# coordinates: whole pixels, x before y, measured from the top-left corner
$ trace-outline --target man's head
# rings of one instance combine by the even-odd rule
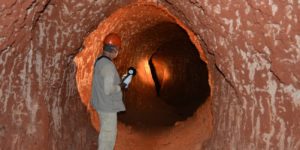
[[[118,52],[121,47],[121,40],[120,36],[119,36],[115,33],[111,33],[107,35],[104,40],[103,50],[103,54],[111,58],[112,59],[116,58],[118,54]]]

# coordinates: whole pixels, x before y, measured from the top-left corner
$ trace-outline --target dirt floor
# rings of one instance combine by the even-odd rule
[[[163,128],[162,126],[158,129],[148,128],[143,128],[137,129],[130,126],[127,126],[122,123],[119,123],[118,128],[118,135],[116,145],[116,150],[178,150],[196,150],[201,149],[202,145],[210,136],[212,129],[212,115],[210,111],[211,100],[209,98],[204,104],[200,106],[193,116],[184,121],[177,122],[172,126]]]

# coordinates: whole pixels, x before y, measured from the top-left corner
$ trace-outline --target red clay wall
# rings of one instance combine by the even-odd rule
[[[300,72],[299,68],[300,60],[300,27],[299,25],[300,1],[253,1],[255,0],[217,2],[219,1],[182,1],[168,0],[167,5],[185,20],[186,24],[196,32],[205,44],[210,64],[213,71],[214,90],[213,97],[213,108],[214,126],[212,138],[207,145],[206,149],[300,149],[300,118],[295,115],[300,113]],[[220,77],[220,72],[224,76]]]
[[[212,81],[213,133],[211,139],[205,144],[205,149],[300,149],[300,144],[300,94],[300,32],[300,2],[291,0],[284,1],[270,0],[257,1],[253,0],[234,1],[230,0],[220,2],[216,0],[207,1],[153,0],[157,5],[167,7],[169,11],[186,24],[198,37],[206,55]],[[81,101],[76,87],[74,57],[79,51],[84,38],[106,17],[117,9],[133,2],[129,1],[92,1],[26,0],[21,2],[14,0],[8,0],[0,3],[0,116],[0,144],[3,149],[84,149],[91,146],[93,141],[96,137],[96,132],[89,123],[89,115]]]

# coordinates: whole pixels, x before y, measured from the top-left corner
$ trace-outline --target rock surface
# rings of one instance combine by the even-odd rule
[[[202,40],[208,55],[208,63],[212,72],[213,88],[213,94],[212,96],[214,125],[213,134],[207,145],[206,149],[299,149],[300,145],[300,134],[299,118],[296,114],[300,114],[300,82],[298,65],[300,64],[300,47],[299,42],[300,28],[299,23],[300,3],[295,1],[254,1],[250,0],[240,1],[227,1],[223,3],[219,3],[216,1],[182,1],[168,0],[169,7],[176,13],[184,18],[186,24],[196,32]]]
[[[90,75],[92,68],[79,69],[91,65],[97,56],[101,52],[98,48],[105,34],[111,31],[120,31],[125,39],[124,45],[130,46],[130,36],[135,34],[135,28],[140,31],[158,23],[158,21],[171,22],[178,24],[185,29],[198,50],[203,61],[207,62],[209,72],[211,92],[211,98],[196,111],[193,117],[183,122],[179,122],[172,128],[167,131],[148,137],[133,130],[123,124],[119,124],[120,131],[119,138],[127,138],[133,141],[118,141],[116,148],[122,150],[127,143],[130,148],[143,149],[143,146],[153,146],[151,139],[158,137],[165,140],[155,141],[158,145],[152,149],[172,149],[177,148],[202,149],[300,149],[300,89],[300,50],[300,2],[291,0],[284,1],[268,0],[257,1],[253,0],[229,1],[206,0],[202,1],[192,0],[183,1],[177,0],[126,0],[122,1],[114,0],[67,0],[63,1],[55,0],[26,0],[22,1],[12,0],[0,1],[0,126],[0,141],[1,149],[21,150],[26,149],[95,149],[96,145],[97,133],[91,122],[88,104]],[[122,18],[115,16],[109,21],[111,14],[131,5],[137,7],[149,2],[153,3],[151,9],[166,8],[165,13],[143,10],[136,16],[131,16],[130,11]],[[144,141],[143,145],[136,146],[133,140],[138,140],[141,136]],[[120,63],[126,60],[124,56],[118,63],[120,70],[127,68]],[[127,19],[132,21],[125,25],[117,26]],[[114,26],[100,26],[110,22],[115,22]],[[94,46],[90,52],[85,49],[90,46]],[[101,32],[97,33],[99,27],[104,27]],[[92,55],[84,57],[85,52]],[[141,18],[145,15],[153,18]],[[139,24],[146,25],[138,28]],[[192,131],[199,128],[196,133]],[[77,58],[89,58],[81,60]],[[202,144],[210,136],[209,140]],[[76,66],[73,61],[75,57]],[[190,140],[180,140],[185,138]]]

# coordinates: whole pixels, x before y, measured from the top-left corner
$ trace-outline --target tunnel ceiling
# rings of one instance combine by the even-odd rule
[[[0,1],[0,131],[0,142],[1,148],[18,150],[25,149],[96,149],[97,132],[91,124],[90,115],[87,110],[87,105],[89,94],[83,91],[89,91],[92,68],[87,66],[91,66],[96,57],[100,53],[101,41],[108,32],[114,31],[120,33],[125,42],[123,46],[130,48],[135,46],[130,44],[132,39],[138,41],[139,36],[145,30],[165,22],[177,24],[186,31],[203,61],[207,63],[209,82],[211,89],[211,99],[207,101],[197,109],[193,116],[184,121],[176,121],[174,128],[158,133],[150,130],[147,135],[136,131],[129,125],[119,124],[120,134],[116,149],[124,149],[124,144],[128,148],[146,147],[154,149],[270,149],[299,149],[300,120],[297,116],[300,112],[300,77],[299,62],[300,50],[299,1],[291,0],[284,1],[246,0],[221,2],[217,0],[204,1],[192,0],[183,1],[179,0],[73,0],[25,0],[21,1],[13,0]],[[154,56],[149,49],[147,60],[151,56],[156,59],[167,57],[158,51]],[[118,70],[122,71],[128,67],[120,63],[123,59],[119,59]],[[138,7],[151,3],[152,7],[146,10]],[[156,7],[163,8],[163,13],[156,11]],[[154,44],[152,51],[156,47],[164,48],[158,44]],[[136,8],[126,12],[127,7]],[[123,55],[131,55],[123,51]],[[133,64],[133,59],[127,62]],[[137,12],[132,16],[130,12]],[[127,25],[117,26],[123,23]],[[161,41],[156,43],[165,43]]]

